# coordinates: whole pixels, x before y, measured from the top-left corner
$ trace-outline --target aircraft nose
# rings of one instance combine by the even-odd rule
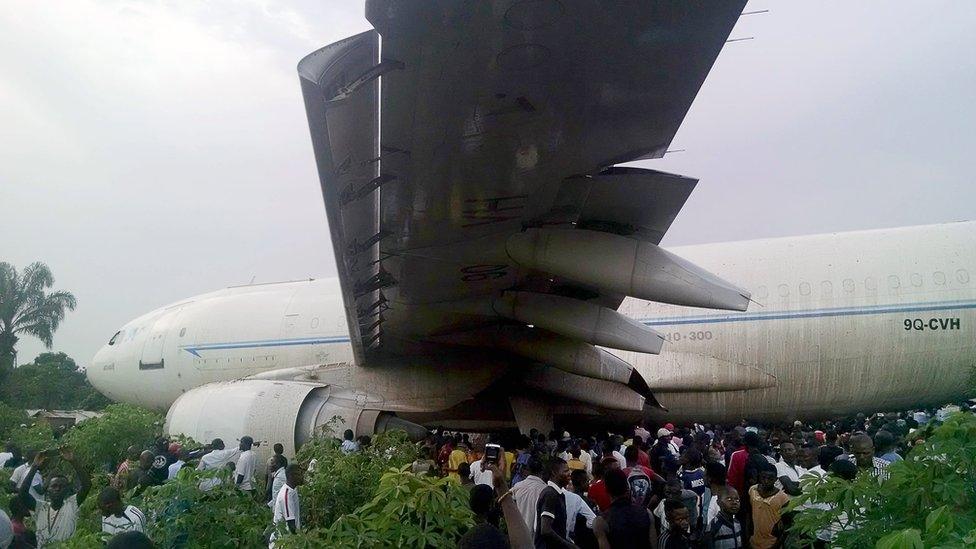
[[[88,380],[96,390],[111,398],[106,386],[106,378],[105,374],[115,368],[113,353],[111,349],[108,345],[104,345],[95,355],[92,360],[90,366],[86,370],[86,376]]]

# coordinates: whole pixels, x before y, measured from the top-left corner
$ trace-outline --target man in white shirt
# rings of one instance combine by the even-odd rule
[[[343,436],[343,440],[340,448],[343,454],[348,455],[352,453],[356,452],[360,449],[358,443],[354,439],[354,432],[350,429],[346,429]]]
[[[571,474],[572,483],[563,491],[566,505],[567,521],[567,535],[573,539],[577,518],[579,515],[584,517],[588,528],[592,529],[596,515],[577,492],[583,490],[586,482],[587,475],[582,472],[573,471]],[[576,479],[581,482],[577,485]]]
[[[285,485],[287,481],[286,476],[286,467],[283,456],[279,455],[275,455],[270,459],[271,475],[271,483],[270,498],[268,506],[273,508],[279,492]]]
[[[52,543],[66,540],[74,534],[77,522],[79,507],[87,497],[91,487],[89,475],[82,470],[72,451],[62,447],[60,456],[72,466],[75,472],[77,493],[68,496],[68,479],[58,474],[51,478],[44,497],[39,495],[30,490],[32,480],[38,468],[43,466],[48,461],[48,454],[44,452],[38,453],[20,489],[19,496],[29,509],[34,512],[36,529],[36,535],[39,548]]]
[[[487,455],[483,455],[481,459],[471,464],[469,477],[474,483],[476,485],[482,484],[493,487],[493,473],[488,468]]]
[[[207,470],[218,469],[226,464],[230,462],[236,462],[242,451],[238,448],[226,449],[224,443],[221,438],[217,438],[212,441],[211,446],[212,450],[208,453],[202,456],[197,467],[198,470]]]
[[[111,535],[131,531],[145,532],[146,526],[146,518],[143,512],[132,505],[124,506],[119,491],[111,486],[103,489],[99,495],[98,502],[99,508],[102,514],[102,532]]]
[[[240,441],[240,447],[241,453],[236,465],[235,472],[235,484],[242,490],[250,492],[254,489],[254,475],[257,464],[257,455],[252,449],[254,442],[252,437],[248,436],[243,436]]]
[[[797,449],[794,443],[789,441],[784,441],[779,444],[780,460],[775,464],[778,479],[775,484],[778,489],[783,489],[789,496],[796,496],[801,494],[799,482],[800,478],[808,472],[805,468],[796,463],[797,453]]]
[[[24,463],[15,468],[11,474],[10,481],[13,485],[15,491],[20,489],[31,467],[31,463],[36,455],[35,453],[34,455],[30,456],[30,461]],[[35,489],[43,484],[43,479],[41,473],[37,472],[31,482],[31,487]]]
[[[270,537],[269,549],[274,549],[276,540],[279,532],[285,529],[289,532],[296,533],[301,530],[300,509],[300,503],[297,488],[304,483],[302,468],[294,462],[286,467],[286,483],[277,494],[273,507],[273,524],[275,528]]]
[[[186,460],[188,457],[189,452],[185,449],[181,448],[178,453],[178,459],[168,466],[167,480],[173,480],[179,472],[186,464]]]
[[[535,531],[535,521],[539,496],[547,486],[546,482],[542,480],[540,476],[543,470],[543,464],[537,456],[532,456],[528,462],[528,476],[513,486],[510,491],[515,500],[520,514],[523,518],[530,532],[534,537]]]

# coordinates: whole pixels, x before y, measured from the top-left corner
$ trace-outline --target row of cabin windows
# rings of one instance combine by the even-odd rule
[[[912,272],[904,286],[918,288],[922,287],[924,282],[922,274]],[[943,271],[937,271],[932,274],[932,283],[936,286],[945,286],[950,279]],[[846,294],[855,294],[857,284],[854,279],[848,278],[842,281],[841,286],[842,292]],[[832,297],[834,293],[833,282],[824,280],[820,284],[820,293],[822,297]],[[901,278],[896,275],[888,275],[887,280],[887,287],[893,291],[903,287]],[[955,280],[960,284],[969,284],[971,275],[964,269],[960,269],[955,272]],[[862,284],[868,292],[878,291],[878,281],[872,277],[867,277]],[[809,296],[813,291],[812,285],[807,282],[801,282],[797,287],[800,296]],[[781,297],[788,297],[792,291],[788,284],[779,284],[776,289],[776,293]],[[765,286],[759,286],[756,292],[756,297],[761,299],[769,296],[769,289]]]

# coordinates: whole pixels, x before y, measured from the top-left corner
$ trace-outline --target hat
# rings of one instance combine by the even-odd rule
[[[571,437],[570,433],[568,431],[564,431],[562,434],[562,440],[569,440]]]
[[[746,432],[758,433],[758,428],[754,426],[749,426],[745,428]]]
[[[674,427],[673,423],[669,423],[671,422],[664,424],[664,428],[665,428],[670,431],[673,431],[675,427]]]
[[[798,420],[795,420],[793,425],[799,427],[802,426],[802,421]]]
[[[661,427],[657,432],[657,437],[659,438],[664,436],[668,436],[672,435],[672,432],[668,429],[665,427]]]
[[[824,431],[818,430],[814,432],[815,438],[816,440],[820,442],[824,442],[825,440],[825,435]]]
[[[181,449],[181,445],[175,442],[169,444],[168,448],[168,452],[171,454],[177,454],[179,453]]]

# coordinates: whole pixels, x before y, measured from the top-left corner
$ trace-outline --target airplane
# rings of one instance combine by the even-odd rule
[[[556,420],[663,415],[694,419],[811,417],[867,407],[943,401],[961,392],[972,357],[972,224],[666,249],[658,245],[697,183],[696,179],[619,164],[663,156],[746,2],[496,2],[472,3],[370,1],[366,13],[375,29],[324,47],[303,59],[298,67],[339,278],[229,288],[178,302],[130,321],[97,353],[87,374],[95,387],[113,399],[167,410],[167,431],[205,440],[243,436],[284,443],[288,455],[325,426],[367,434],[397,428],[421,437],[428,427],[549,429]]]

